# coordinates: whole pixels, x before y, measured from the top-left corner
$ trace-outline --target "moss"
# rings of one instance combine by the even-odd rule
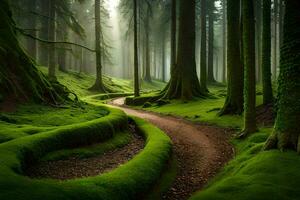
[[[20,199],[24,200],[29,199],[53,199],[57,200],[74,199],[138,199],[148,192],[160,177],[170,158],[172,150],[171,140],[157,128],[142,120],[134,119],[139,129],[146,139],[146,144],[145,149],[127,163],[108,173],[94,177],[85,178],[61,182],[52,180],[42,179],[40,180],[30,179],[22,175],[22,165],[29,164],[37,160],[47,153],[57,150],[96,142],[111,137],[119,131],[126,130],[127,118],[123,112],[114,109],[110,109],[110,115],[99,119],[74,125],[67,126],[51,131],[25,137],[1,144],[0,145],[0,154],[2,161],[0,164],[0,199]]]
[[[298,168],[300,162],[300,158],[295,152],[281,152],[276,150],[267,152],[262,152],[261,149],[272,130],[273,129],[261,129],[261,131],[252,135],[244,141],[234,140],[233,142],[237,148],[237,156],[221,171],[219,175],[210,182],[203,191],[194,195],[191,199],[196,200],[200,199],[211,200],[224,200],[230,199],[241,200],[277,200],[286,199],[295,200],[299,198],[300,192],[298,188],[300,175]],[[293,177],[291,180],[291,174]]]

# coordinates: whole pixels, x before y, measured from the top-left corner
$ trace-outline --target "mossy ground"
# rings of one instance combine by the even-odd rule
[[[200,199],[207,200],[226,200],[230,199],[237,200],[266,200],[299,199],[300,193],[299,187],[300,183],[300,174],[298,167],[300,164],[300,156],[294,152],[282,152],[275,150],[263,152],[262,148],[270,134],[272,133],[273,127],[259,127],[259,131],[244,140],[232,138],[232,143],[235,147],[236,151],[236,157],[212,180],[209,183],[203,190],[195,194],[191,199],[196,200]],[[210,86],[209,89],[212,95],[211,98],[203,99],[196,99],[193,101],[186,102],[178,100],[172,100],[168,105],[159,106],[153,103],[151,107],[143,108],[143,106],[136,106],[136,108],[155,112],[183,117],[191,121],[226,127],[234,128],[238,133],[243,127],[243,116],[224,116],[220,117],[217,115],[225,100],[226,88],[222,86]],[[257,86],[257,106],[262,105],[262,97],[261,86]]]

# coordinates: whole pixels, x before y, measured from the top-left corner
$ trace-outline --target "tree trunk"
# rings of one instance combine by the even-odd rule
[[[263,40],[262,49],[263,49],[262,54],[262,59],[263,89],[263,100],[264,106],[273,102],[273,96],[271,78],[271,0],[263,0],[263,31],[262,33],[263,37],[262,42]]]
[[[216,2],[211,0],[209,3],[209,16],[208,14],[209,20],[209,25],[208,48],[208,75],[207,79],[209,83],[213,83],[216,82],[214,75],[214,10],[215,6],[214,3]]]
[[[240,1],[232,0],[228,0],[227,3],[227,29],[228,27],[227,42],[228,45],[227,50],[227,95],[224,107],[223,108],[220,113],[220,115],[233,114],[242,114],[243,110],[243,104],[244,100],[243,95],[243,85],[244,77],[243,73],[244,73],[243,67],[241,59],[241,34]]]
[[[280,66],[280,73],[278,83],[279,83],[278,90],[278,108],[276,121],[273,133],[268,140],[265,146],[266,150],[274,148],[278,148],[281,150],[289,149],[296,150],[300,154],[300,133],[299,129],[300,107],[300,67],[300,37],[299,39],[300,31],[300,17],[299,13],[300,7],[300,0],[286,0],[286,9],[284,21],[284,28],[283,43],[281,47]]]
[[[171,16],[171,43],[170,41],[171,47],[170,47],[171,49],[170,68],[172,72],[172,70],[176,63],[176,43],[177,21],[177,3],[176,1],[178,0],[172,0]]]
[[[37,57],[37,41],[31,38],[28,38],[27,43],[27,48],[29,53],[32,58],[36,59]],[[33,30],[29,32],[32,36],[36,37],[37,35],[37,29],[36,31],[37,25],[37,17],[34,15],[30,15],[27,20],[28,20],[28,28],[32,29]],[[31,0],[29,3],[29,9],[30,9],[36,12],[37,5],[37,1],[35,0]]]
[[[206,8],[207,8],[206,4],[206,0],[201,0],[201,26],[200,24],[201,30],[201,45],[200,64],[200,85],[202,93],[208,93],[207,82],[207,36],[206,38],[207,34],[206,23],[207,22],[206,17]]]
[[[49,18],[50,16],[49,21],[48,32],[49,40],[51,41],[55,41],[56,29],[56,21],[55,1],[49,1]],[[48,74],[49,78],[55,80],[56,78],[56,65],[55,46],[56,46],[55,44],[51,44],[50,46],[49,44],[49,55],[48,60],[49,58]]]
[[[165,82],[165,75],[166,77],[165,72],[166,71],[165,67],[166,69],[165,64],[165,33],[163,30],[162,35],[162,39],[161,44],[162,42],[161,46],[162,44],[161,48],[162,52],[162,69],[161,67],[162,75],[162,81]]]
[[[138,55],[138,36],[137,31],[138,33],[137,20],[137,11],[138,13],[137,6],[137,0],[133,0],[134,20],[134,96],[136,97],[140,96],[139,85],[139,76]]]
[[[244,81],[244,109],[245,113],[244,114],[244,128],[242,136],[246,136],[256,131],[257,131],[256,120],[256,90],[255,67],[255,25],[253,0],[242,0],[243,27],[243,44],[244,52],[243,50],[244,56],[244,70],[245,74]]]
[[[169,83],[168,82],[168,87],[165,91],[164,98],[173,99],[191,99],[194,97],[201,97],[203,94],[200,89],[199,81],[197,75],[196,69],[195,52],[195,0],[188,1],[184,0],[180,0],[180,9],[179,32],[178,44],[177,59],[177,63],[172,71],[171,75],[171,79]]]
[[[43,43],[39,43],[39,58],[38,60],[40,65],[47,66],[49,66],[49,60],[48,55],[49,45]],[[42,39],[47,40],[49,40],[48,32],[48,28],[50,20],[45,18],[40,18],[41,29],[39,33],[39,37]],[[39,2],[40,4],[41,13],[46,16],[49,16],[49,0],[43,0],[43,2]]]
[[[150,30],[149,22],[150,18],[150,8],[148,8],[146,12],[147,12],[145,19],[145,73],[144,80],[148,82],[150,82],[152,81],[151,77],[150,64],[150,36],[149,38]]]
[[[102,60],[101,41],[101,21],[100,8],[101,0],[95,0],[95,35],[96,41],[95,39],[96,55],[96,79],[95,83],[91,88],[91,90],[93,90],[97,91],[101,93],[105,93],[106,91],[105,87],[103,83],[102,76]]]
[[[276,0],[274,0],[273,17],[273,30],[274,34],[273,41],[273,48],[272,46],[273,52],[273,71],[272,76],[273,74],[273,79],[276,80],[277,76],[277,70],[278,66],[277,61],[277,47],[278,49],[277,43],[277,39],[278,35],[277,28],[278,18],[277,14],[278,8],[278,1]]]
[[[227,19],[226,21],[227,11],[227,0],[223,0],[223,25],[222,29],[223,35],[223,42],[222,40],[223,46],[223,63],[222,80],[224,82],[226,82],[226,67],[227,69],[226,65],[227,61],[226,60],[227,44],[226,37],[227,39],[226,34],[227,34],[226,32],[227,26],[226,28],[227,22],[226,23]]]

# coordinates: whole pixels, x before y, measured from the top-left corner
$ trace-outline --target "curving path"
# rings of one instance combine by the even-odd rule
[[[187,199],[195,192],[202,188],[207,183],[209,179],[213,177],[224,164],[230,160],[234,154],[234,150],[229,143],[230,131],[212,126],[202,125],[195,124],[183,119],[169,116],[165,116],[151,112],[132,109],[124,106],[125,98],[118,98],[111,101],[110,105],[121,108],[126,114],[142,118],[152,123],[169,135],[173,142],[174,153],[178,163],[178,174],[172,186],[163,198],[164,199],[180,200]]]

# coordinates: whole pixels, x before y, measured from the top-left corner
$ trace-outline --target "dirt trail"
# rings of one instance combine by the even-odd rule
[[[173,142],[175,156],[178,162],[178,174],[174,183],[163,199],[178,200],[188,199],[192,194],[202,188],[208,181],[211,178],[215,175],[222,166],[232,158],[234,151],[228,141],[230,137],[230,131],[212,126],[198,125],[192,123],[186,120],[174,117],[161,115],[150,112],[142,111],[129,108],[123,106],[125,98],[119,98],[112,101],[110,104],[121,109],[127,114],[145,119],[161,129],[169,135]]]

